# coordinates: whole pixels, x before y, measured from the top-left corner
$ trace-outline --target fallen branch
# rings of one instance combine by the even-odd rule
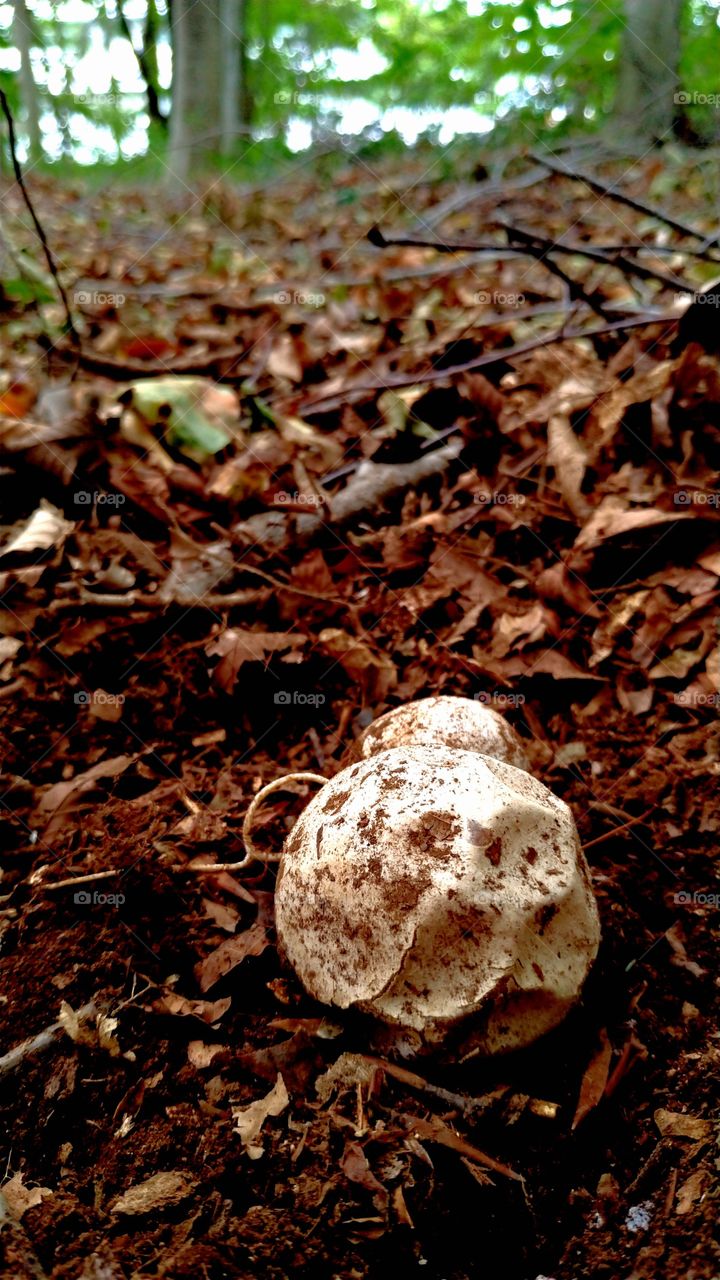
[[[301,402],[294,410],[301,416],[334,411],[348,403],[382,390],[438,382],[468,371],[503,363],[509,363],[519,357],[550,345],[583,339],[588,340],[608,334],[657,324],[678,325],[678,315],[663,313],[619,319],[590,329],[561,330],[524,343],[482,354],[462,364],[432,369],[430,371],[388,375],[384,378],[358,385],[350,385],[331,395]]]
[[[585,303],[590,309],[603,318],[607,319],[605,304],[588,293],[583,284],[566,273],[550,255],[556,248],[552,240],[529,232],[518,226],[505,222],[505,231],[512,246],[513,239],[518,241],[524,252],[533,258],[551,274],[564,284],[572,301]]]
[[[441,274],[458,273],[488,259],[484,253],[469,253],[465,260],[440,265],[436,263],[422,266],[397,266],[383,273],[381,279],[377,274],[366,276],[354,274],[323,274],[318,282],[285,280],[259,285],[242,305],[225,285],[205,288],[180,282],[134,284],[130,281],[85,277],[78,278],[75,289],[93,292],[122,293],[126,296],[143,300],[188,298],[198,300],[211,299],[237,312],[247,312],[272,303],[274,295],[280,292],[287,294],[310,294],[321,286],[323,291],[330,291],[336,288],[369,287],[395,281],[431,279]],[[505,245],[488,246],[488,254],[501,258],[507,253]]]
[[[433,228],[438,225],[448,217],[472,204],[481,202],[486,199],[493,200],[498,196],[505,198],[535,185],[544,179],[544,168],[537,167],[508,182],[504,181],[501,176],[492,177],[483,183],[476,183],[458,191],[454,191],[451,196],[422,214],[422,223]]]
[[[660,221],[683,236],[687,236],[700,241],[706,250],[720,242],[720,235],[716,235],[712,240],[708,241],[704,233],[666,213],[661,209],[630,196],[613,184],[609,186],[593,176],[580,171],[574,171],[537,153],[533,153],[532,157],[550,171],[575,181],[580,181],[597,194],[614,200],[636,211]]]
[[[181,608],[184,613],[193,609],[205,609],[213,613],[257,603],[258,592],[251,588],[242,588],[228,593],[208,592],[191,599],[187,597],[180,598],[164,595],[162,589],[155,593],[136,591],[130,591],[124,594],[96,593],[82,588],[64,597],[55,599],[48,604],[47,609],[50,613],[81,607],[98,607],[109,612],[131,610],[166,610],[174,606]],[[278,591],[286,591],[299,596],[347,608],[347,601],[308,590],[283,581],[260,569],[243,563],[238,569],[241,573],[260,578]],[[223,537],[227,538],[227,531],[212,525]]]
[[[328,514],[303,513],[293,516],[280,511],[255,515],[235,527],[235,535],[253,545],[267,548],[284,544],[291,530],[295,546],[304,544],[323,528],[332,530],[333,526],[345,524],[357,516],[379,510],[389,498],[419,484],[426,479],[443,472],[459,455],[462,449],[462,442],[458,438],[405,464],[377,464],[367,460],[361,463],[345,488],[327,501]]]
[[[56,1036],[65,1029],[63,1024],[57,1021],[38,1034],[26,1040],[0,1058],[0,1075],[17,1067],[31,1054],[49,1047],[54,1041]],[[95,1001],[90,1001],[79,1009],[74,1015],[78,1021],[83,1020],[94,1015],[96,1011]]]
[[[531,256],[553,270],[546,254],[555,253],[579,256],[638,277],[656,280],[667,288],[684,293],[694,292],[691,284],[630,260],[627,255],[643,252],[676,254],[685,253],[689,256],[714,261],[720,266],[720,261],[701,250],[685,250],[676,246],[655,246],[643,244],[625,244],[595,245],[554,240],[501,219],[500,223],[505,229],[510,243],[506,246],[492,243],[484,244],[409,237],[387,238],[378,226],[373,226],[366,236],[376,247],[410,246],[431,248],[442,254],[464,252],[482,256],[491,254],[496,257]],[[557,269],[555,273],[571,288],[571,294],[585,301],[597,311],[601,309],[584,292],[580,284]],[[520,243],[512,244],[513,239],[517,239]]]
[[[493,255],[499,258],[510,256],[522,256],[523,249],[496,242],[455,241],[406,236],[388,237],[376,223],[367,234],[367,239],[377,248],[390,248],[398,246],[431,248],[443,253],[467,253],[470,266],[470,255],[482,261],[486,255]],[[720,265],[720,260],[701,249],[695,249],[675,244],[651,244],[644,242],[594,243],[547,239],[547,246],[555,250],[605,261],[604,255],[620,253],[636,254],[643,253],[659,256],[675,256],[679,255],[712,261]],[[382,279],[407,278],[434,273],[439,269],[423,267],[405,271],[394,270]],[[327,283],[356,283],[352,278],[337,279],[328,277]],[[442,271],[457,270],[457,266],[443,267]],[[507,225],[502,219],[500,225]]]
[[[620,271],[624,276],[630,274],[643,278],[657,281],[670,290],[686,294],[693,291],[690,283],[655,270],[640,263],[633,262],[625,256],[624,246],[614,249],[601,246],[579,245],[569,246],[561,241],[555,241],[535,231],[529,231],[515,224],[503,223],[510,239],[517,238],[526,245],[528,252],[549,266],[546,255],[552,252],[566,253],[584,257],[592,261]],[[591,297],[581,292],[579,296],[592,306]]]
[[[240,381],[245,376],[236,368],[248,353],[246,349],[239,349],[237,345],[225,347],[199,355],[189,355],[160,360],[140,361],[100,354],[85,347],[71,348],[61,341],[52,346],[52,351],[65,359],[71,359],[80,367],[91,373],[117,381],[130,381],[134,379],[160,377],[170,375],[188,375],[207,376],[214,374],[220,382]]]

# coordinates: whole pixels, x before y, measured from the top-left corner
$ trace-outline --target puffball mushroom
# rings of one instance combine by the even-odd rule
[[[521,740],[509,723],[496,711],[480,701],[456,696],[436,696],[409,703],[393,709],[372,722],[352,745],[348,753],[348,759],[366,759],[386,749],[404,746],[437,745],[456,749],[480,752],[522,769],[529,769],[528,760]]]
[[[353,1006],[413,1033],[424,1045],[438,1045],[463,1021],[474,1016],[473,1047],[487,1054],[523,1047],[559,1023],[577,999],[599,946],[599,919],[590,876],[570,809],[541,783],[523,771],[485,755],[436,745],[389,749],[334,775],[308,804],[285,844],[275,895],[279,946],[309,993],[323,1003],[345,1009]]]

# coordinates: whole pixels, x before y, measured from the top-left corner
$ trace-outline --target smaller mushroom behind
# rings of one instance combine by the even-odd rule
[[[356,1007],[406,1031],[428,1046],[442,1043],[452,1029],[472,1018],[472,1046],[490,1054],[522,1047],[557,1025],[577,1000],[599,946],[599,919],[589,873],[570,808],[531,775],[490,757],[436,745],[389,749],[341,771],[310,801],[285,844],[275,898],[278,943],[308,992],[322,1002],[343,1008]]]
[[[529,762],[521,739],[504,717],[481,701],[455,696],[436,696],[409,703],[393,709],[372,722],[351,745],[347,753],[347,761],[367,759],[381,751],[397,747],[438,745],[455,749],[479,752],[525,770],[529,770]]]

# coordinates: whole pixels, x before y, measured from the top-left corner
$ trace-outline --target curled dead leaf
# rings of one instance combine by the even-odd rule
[[[157,1013],[181,1016],[193,1016],[210,1025],[216,1023],[229,1009],[231,1002],[230,997],[211,1002],[202,1000],[191,1000],[173,992],[167,992],[153,1002],[153,1008]]]
[[[577,1106],[571,1127],[575,1130],[589,1112],[596,1107],[603,1097],[607,1083],[612,1054],[612,1047],[608,1040],[607,1033],[603,1027],[600,1036],[600,1046],[592,1057],[585,1071],[582,1082]]]
[[[244,1107],[233,1107],[232,1116],[235,1126],[235,1130],[240,1136],[246,1152],[250,1159],[255,1160],[262,1156],[264,1148],[257,1140],[266,1118],[278,1116],[289,1104],[289,1098],[282,1075],[278,1073],[276,1082],[272,1090],[262,1098]]]

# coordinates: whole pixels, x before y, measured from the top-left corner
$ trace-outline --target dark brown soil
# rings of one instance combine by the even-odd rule
[[[715,493],[717,404],[642,386],[647,360],[671,359],[666,341],[617,337],[596,350],[598,377],[612,360],[633,409],[611,432],[589,413],[574,422],[592,456],[582,495],[569,508],[542,461],[545,417],[533,409],[568,374],[540,352],[501,426],[461,409],[467,451],[451,470],[339,532],[326,522],[307,544],[290,534],[272,550],[223,537],[258,510],[257,483],[233,499],[211,491],[212,467],[182,462],[163,475],[100,415],[77,455],[93,482],[128,495],[123,511],[79,509],[46,457],[15,451],[0,477],[7,541],[47,498],[73,525],[39,560],[43,574],[28,581],[22,556],[4,583],[10,645],[0,664],[3,758],[0,990],[3,1055],[63,1019],[48,1043],[0,1066],[2,1121],[1,1181],[10,1212],[0,1232],[1,1276],[55,1280],[420,1277],[424,1280],[717,1280],[718,907],[716,864],[720,825],[717,618],[720,541],[717,508],[696,504],[672,525],[677,483]],[[242,818],[259,785],[294,769],[333,774],[362,725],[391,706],[433,693],[474,694],[495,698],[527,743],[535,774],[572,806],[591,867],[603,925],[603,944],[580,1005],[553,1035],[509,1059],[449,1061],[432,1054],[405,1060],[371,1020],[313,1005],[277,953],[272,930],[273,868],[200,875],[192,864],[242,858]],[[668,521],[575,542],[608,494]],[[359,427],[375,410],[361,401],[316,424],[355,464],[371,447]],[[383,314],[378,351],[396,351],[410,295],[366,285],[357,304]],[[311,786],[269,798],[255,840],[277,851]],[[280,1074],[290,1101],[262,1124],[252,1159],[232,1115],[272,1091]],[[256,421],[253,449],[267,448],[288,492],[298,489],[292,450],[266,423]],[[238,560],[207,606],[201,551],[222,542]],[[324,354],[289,318],[275,319],[317,381]],[[652,411],[673,433],[646,446],[636,433]],[[689,349],[671,358],[677,386],[705,359]],[[201,273],[207,246],[187,235],[177,254]],[[378,216],[369,206],[338,230],[348,244]],[[276,217],[294,218],[299,194],[272,194]],[[437,389],[450,426],[458,415],[456,390]],[[477,485],[520,502],[467,502]],[[78,383],[112,400],[111,384],[86,372]],[[173,595],[179,567],[193,582],[194,600]],[[130,573],[134,586],[100,581],[115,565]],[[536,216],[571,216],[544,195]],[[334,1086],[321,1078],[344,1053],[373,1058],[342,1060]],[[329,470],[321,450],[305,460],[312,475]],[[282,386],[288,412],[308,388]],[[88,600],[87,591],[123,596],[117,605]],[[613,614],[638,592],[622,626]],[[260,328],[261,307],[242,320]],[[419,201],[443,197],[421,187]]]

